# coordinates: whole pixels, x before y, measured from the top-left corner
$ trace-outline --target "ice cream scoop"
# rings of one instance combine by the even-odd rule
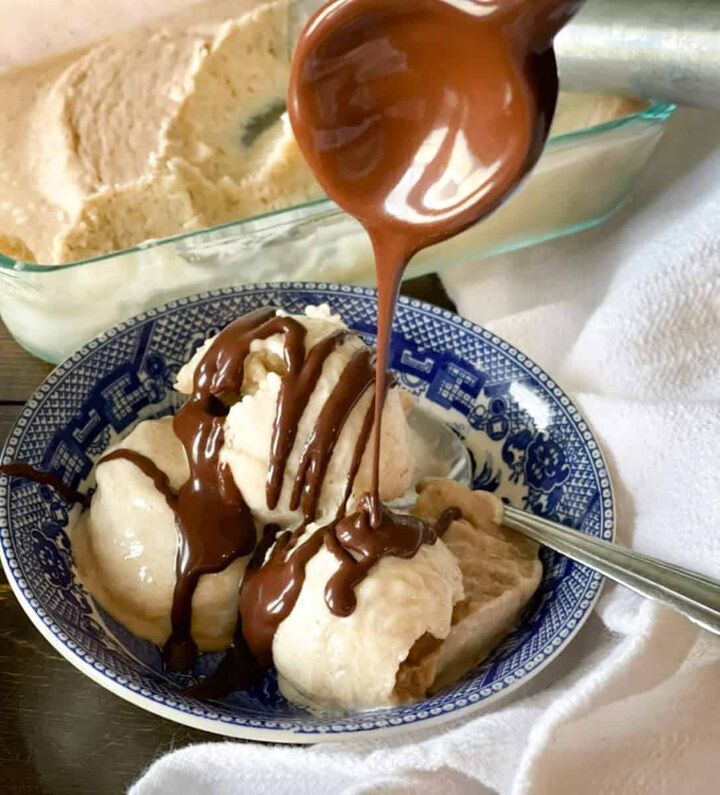
[[[110,460],[95,469],[97,485],[89,510],[80,516],[72,531],[73,557],[81,581],[107,612],[137,635],[161,645],[165,644],[171,634],[171,614],[176,577],[176,554],[178,539],[174,512],[167,504],[163,495],[144,472],[128,460]],[[192,631],[199,650],[221,650],[230,644],[237,619],[237,593],[247,559],[241,557],[223,571],[201,577],[193,598],[192,609]],[[141,422],[121,443],[123,449],[137,452],[147,457],[166,473],[171,487],[177,490],[188,477],[188,467],[181,445],[173,431],[171,418]]]
[[[225,439],[221,457],[229,467],[255,517],[262,523],[274,522],[284,527],[299,523],[303,515],[302,505],[293,503],[293,489],[306,445],[322,411],[352,359],[368,349],[356,334],[350,332],[342,321],[325,307],[308,307],[305,315],[292,316],[306,329],[304,344],[305,355],[319,343],[338,333],[346,334],[344,341],[329,352],[323,364],[321,373],[298,420],[297,431],[283,471],[278,502],[271,509],[266,502],[266,482],[271,455],[272,432],[282,380],[287,371],[283,353],[284,339],[281,333],[253,342],[245,363],[242,393],[230,408],[225,424]],[[381,498],[390,501],[402,496],[411,485],[414,465],[405,407],[410,408],[413,399],[396,388],[391,388],[385,402],[381,446]],[[329,519],[335,514],[341,502],[359,434],[372,403],[372,367],[369,367],[364,387],[335,438],[325,474],[316,494],[316,520]],[[210,338],[178,374],[176,387],[183,393],[189,394],[197,365],[213,343]],[[371,442],[365,447],[351,493],[351,502],[370,487]]]
[[[104,456],[96,467],[97,487],[89,507],[73,530],[73,546],[79,574],[87,588],[111,615],[140,636],[177,651],[167,661],[172,667],[189,668],[196,651],[223,649],[231,643],[237,620],[238,592],[246,564],[265,525],[272,522],[281,529],[329,519],[346,505],[352,506],[368,483],[373,378],[372,351],[325,307],[309,307],[306,315],[290,317],[269,308],[243,317],[204,344],[178,374],[177,386],[190,397],[175,418],[144,422]],[[382,443],[383,495],[390,500],[407,492],[415,471],[406,415],[407,398],[395,387],[388,394]]]
[[[428,692],[455,680],[486,656],[517,623],[542,574],[537,545],[499,524],[503,505],[495,496],[446,480],[434,479],[423,482],[413,514],[441,529],[442,538],[422,546],[412,558],[384,557],[355,589],[357,604],[350,616],[336,616],[327,607],[327,585],[338,570],[338,561],[327,547],[321,547],[306,566],[304,583],[292,612],[278,625],[271,651],[282,691],[288,698],[317,710],[344,710],[383,706],[418,700]],[[301,540],[299,550],[319,531],[312,526]],[[456,511],[448,522],[448,508]]]

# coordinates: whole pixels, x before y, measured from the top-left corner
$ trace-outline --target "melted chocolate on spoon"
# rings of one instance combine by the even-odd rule
[[[381,422],[392,320],[402,272],[413,254],[430,244],[449,238],[493,211],[510,193],[537,161],[549,131],[557,96],[557,77],[551,40],[580,4],[575,0],[334,0],[319,11],[308,23],[299,40],[292,65],[287,107],[294,132],[305,158],[328,195],[366,227],[375,252],[378,289],[378,321],[372,498],[364,503],[375,529],[384,522],[378,493]]]

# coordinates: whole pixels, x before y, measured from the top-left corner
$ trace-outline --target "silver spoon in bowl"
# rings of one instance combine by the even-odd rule
[[[634,551],[621,545],[594,537],[505,504],[503,521],[504,525],[563,555],[592,569],[645,597],[673,608],[701,627],[715,634],[720,634],[720,581]],[[410,428],[424,452],[431,451],[422,458],[429,463],[429,471],[419,473],[420,477],[435,476],[449,478],[470,487],[472,479],[472,469],[469,453],[462,441],[448,426],[428,412],[414,407],[408,417]],[[414,494],[407,494],[393,505],[397,507],[409,507],[414,501]],[[444,467],[438,468],[437,461],[446,461]]]

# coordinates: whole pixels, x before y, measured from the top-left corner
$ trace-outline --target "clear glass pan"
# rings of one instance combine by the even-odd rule
[[[48,361],[57,362],[105,328],[143,310],[172,299],[214,288],[250,282],[317,280],[372,284],[374,276],[370,247],[362,228],[327,199],[221,226],[159,240],[105,256],[59,266],[34,265],[0,256],[0,316],[15,339],[26,349]],[[657,102],[642,111],[608,123],[552,138],[535,170],[513,197],[493,216],[449,242],[432,247],[415,258],[408,269],[407,278],[522,247],[592,227],[607,218],[625,199],[644,169],[675,106]]]

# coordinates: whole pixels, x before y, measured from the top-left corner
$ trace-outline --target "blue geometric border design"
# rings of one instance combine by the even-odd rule
[[[209,670],[217,658],[205,654],[190,679],[163,673],[157,648],[135,637],[99,610],[74,578],[70,545],[65,531],[69,507],[47,488],[0,476],[0,555],[12,588],[36,625],[60,652],[111,691],[164,716],[214,732],[285,742],[307,742],[418,727],[464,714],[529,679],[564,648],[593,608],[603,579],[593,571],[543,549],[544,578],[519,627],[488,659],[454,686],[418,704],[330,718],[314,716],[282,699],[273,671],[257,688],[211,705],[184,696],[178,686]],[[449,312],[414,299],[400,299],[392,345],[392,366],[403,386],[438,407],[458,432],[474,443],[476,487],[496,491],[503,499],[608,541],[614,537],[614,505],[608,470],[592,433],[567,396],[540,367],[499,337]],[[198,345],[232,318],[257,306],[274,305],[298,313],[308,304],[326,303],[372,343],[376,305],[375,290],[342,285],[276,283],[220,290],[173,302],[122,323],[89,343],[58,367],[33,395],[10,434],[0,461],[21,460],[52,470],[76,487],[89,475],[93,463],[114,437],[128,431],[139,419],[166,414],[179,405],[171,386],[175,373]]]

